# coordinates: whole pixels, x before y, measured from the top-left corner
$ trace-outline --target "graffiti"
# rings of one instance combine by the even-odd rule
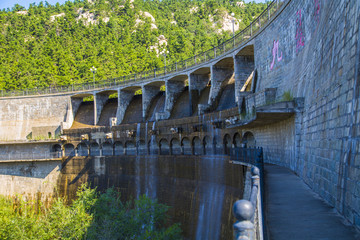
[[[298,10],[296,13],[297,17],[296,22],[296,34],[295,38],[296,42],[296,53],[298,53],[301,47],[304,46],[304,38],[302,28],[301,14],[301,10]]]
[[[314,0],[314,16],[315,20],[317,23],[318,25],[320,18],[320,0]]]
[[[274,67],[276,59],[279,63],[282,59],[282,51],[279,56],[279,40],[274,40],[273,45],[272,54],[273,58],[271,63],[270,66],[271,71]]]

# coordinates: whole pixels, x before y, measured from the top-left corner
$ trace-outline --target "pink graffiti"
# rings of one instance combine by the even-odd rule
[[[296,50],[297,54],[299,50],[303,45],[304,47],[304,42],[302,28],[301,30],[302,25],[301,18],[301,10],[298,10],[296,14],[298,16],[296,20],[296,34],[295,38],[296,42]]]
[[[317,22],[318,23],[319,23],[320,17],[320,0],[314,0],[314,17]]]
[[[273,45],[272,53],[273,57],[270,67],[271,71],[273,69],[275,64],[275,63],[276,58],[279,63],[282,59],[282,51],[279,56],[279,40],[274,40]]]

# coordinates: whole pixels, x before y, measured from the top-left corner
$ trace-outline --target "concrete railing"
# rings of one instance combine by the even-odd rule
[[[273,17],[277,14],[279,9],[290,0],[273,0],[261,14],[248,26],[233,37],[215,47],[204,52],[200,53],[182,61],[177,62],[161,68],[135,73],[120,77],[97,81],[96,82],[90,81],[87,83],[76,84],[44,88],[35,88],[16,91],[8,91],[0,90],[0,97],[24,96],[37,95],[43,95],[59,93],[65,93],[112,88],[124,86],[128,84],[139,83],[154,79],[158,80],[163,77],[189,69],[226,55],[246,44],[252,37],[265,28],[268,23],[272,21]]]
[[[251,170],[252,177],[251,178],[251,191],[249,199],[244,199],[236,201],[233,207],[233,212],[235,217],[237,221],[234,225],[234,240],[264,240],[264,223],[262,193],[263,186],[262,182],[263,178],[263,153],[261,148],[257,150],[257,155],[256,159],[252,158],[254,160],[252,164],[253,166]]]
[[[60,158],[62,157],[62,153],[60,152],[39,152],[35,153],[23,152],[13,152],[15,153],[10,153],[0,154],[0,161],[4,161],[21,160],[35,160],[54,159]]]

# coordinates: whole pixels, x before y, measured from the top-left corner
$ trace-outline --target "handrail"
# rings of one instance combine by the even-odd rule
[[[173,64],[157,69],[150,70],[124,76],[92,82],[55,87],[51,87],[39,89],[35,88],[15,91],[7,91],[1,90],[0,97],[26,96],[37,95],[43,95],[93,90],[98,89],[117,87],[137,82],[142,82],[148,80],[166,76],[173,73],[179,72],[210,61],[216,58],[227,54],[249,40],[255,33],[264,28],[267,23],[271,21],[272,17],[277,14],[278,11],[287,0],[273,0],[261,14],[252,22],[246,27],[234,36],[215,47],[204,52],[200,53],[182,61],[173,63]]]
[[[237,221],[234,225],[234,239],[237,240],[243,239],[254,240],[261,240],[266,239],[266,235],[264,230],[265,224],[264,222],[263,205],[263,151],[261,147],[257,153],[257,157],[252,159],[254,162],[251,163],[252,167],[251,172],[252,175],[251,180],[251,190],[249,199],[243,199],[236,201],[233,207],[233,212],[235,217]]]

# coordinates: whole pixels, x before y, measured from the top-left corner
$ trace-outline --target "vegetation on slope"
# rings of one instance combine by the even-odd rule
[[[70,205],[65,205],[63,199],[57,199],[49,209],[42,208],[40,203],[36,204],[22,201],[14,201],[0,196],[0,239],[125,239],[165,239],[170,240],[181,239],[181,231],[178,225],[173,225],[165,229],[162,224],[165,222],[167,207],[152,200],[144,196],[133,202],[122,203],[119,199],[118,193],[111,189],[102,194],[98,194],[95,190],[83,185],[77,193],[77,199]]]
[[[13,90],[31,88],[53,87],[88,82],[92,82],[92,74],[89,69],[93,66],[97,67],[96,79],[103,79],[117,77],[133,73],[162,67],[164,63],[164,58],[161,53],[167,53],[167,63],[183,60],[195,54],[209,49],[223,41],[231,37],[231,30],[224,28],[224,24],[229,24],[229,13],[234,12],[236,20],[236,27],[241,29],[248,25],[254,18],[266,8],[266,4],[244,3],[240,1],[215,0],[93,0],[77,0],[54,6],[47,3],[33,4],[27,9],[19,5],[15,5],[12,9],[0,10],[0,90]]]

